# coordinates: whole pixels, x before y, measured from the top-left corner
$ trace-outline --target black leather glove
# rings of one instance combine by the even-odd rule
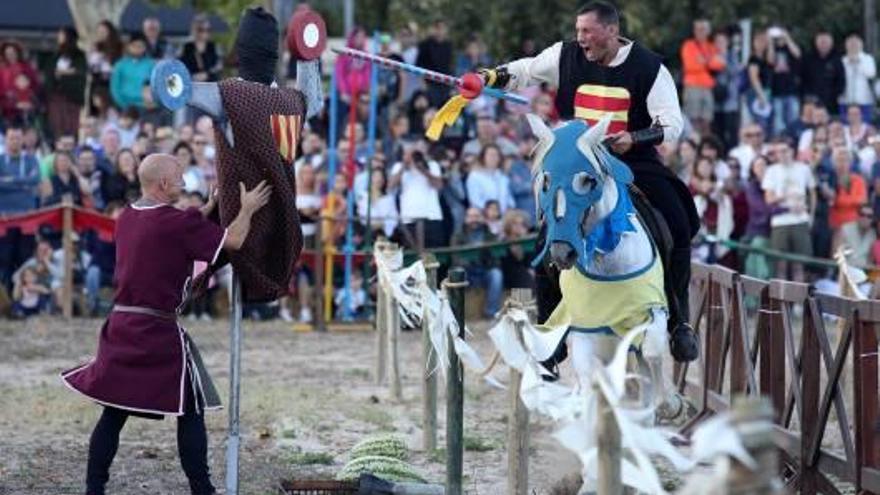
[[[663,142],[664,134],[663,127],[659,125],[655,124],[648,128],[632,132],[631,135],[633,143],[633,146],[658,145]]]
[[[510,75],[506,67],[503,66],[492,69],[482,68],[477,70],[477,74],[483,78],[484,84],[485,86],[495,88],[500,88],[502,89],[506,87],[510,80]]]

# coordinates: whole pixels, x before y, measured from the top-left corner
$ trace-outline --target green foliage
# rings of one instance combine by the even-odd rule
[[[465,451],[480,452],[487,452],[495,449],[497,447],[492,442],[484,438],[475,436],[469,436],[465,435],[463,438],[463,447]]]
[[[398,436],[393,434],[384,434],[366,438],[353,447],[351,453],[351,459],[355,459],[368,456],[382,456],[394,458],[403,461],[407,460],[409,454],[408,449],[404,440]]]
[[[350,461],[336,476],[337,480],[354,480],[359,478],[362,473],[369,473],[380,478],[391,481],[410,482],[424,482],[426,479],[409,464],[403,461],[391,457],[381,456],[364,456]]]

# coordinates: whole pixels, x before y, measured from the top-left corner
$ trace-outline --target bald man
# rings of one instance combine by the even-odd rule
[[[220,408],[219,398],[195,346],[177,320],[179,312],[186,302],[194,261],[215,263],[221,249],[238,250],[246,242],[253,214],[267,203],[272,189],[262,182],[249,191],[240,183],[240,212],[226,230],[205,218],[214,206],[213,198],[201,211],[194,209],[181,210],[173,206],[181,194],[184,183],[181,164],[170,154],[152,154],[138,168],[143,197],[120,213],[116,227],[116,256],[114,308],[101,330],[96,358],[89,363],[63,373],[62,378],[69,387],[105,407],[91,436],[87,469],[87,495],[103,495],[109,476],[109,469],[118,447],[119,433],[130,415],[159,419],[167,415],[178,417],[178,448],[182,466],[194,495],[216,493],[211,483],[207,459],[207,438],[202,411]]]

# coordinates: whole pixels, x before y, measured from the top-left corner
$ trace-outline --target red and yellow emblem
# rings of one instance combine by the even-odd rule
[[[628,118],[628,111],[631,103],[629,91],[625,88],[596,85],[580,85],[575,95],[574,108],[576,118],[584,119],[591,126],[597,122],[609,112],[612,116],[608,130],[609,134],[627,130]]]
[[[300,135],[300,128],[301,116],[297,115],[283,115],[273,114],[270,118],[270,124],[275,142],[282,157],[287,163],[292,163],[295,158],[296,150]]]

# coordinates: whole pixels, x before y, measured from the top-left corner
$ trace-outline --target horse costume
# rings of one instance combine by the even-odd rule
[[[634,341],[635,350],[650,370],[652,384],[664,391],[663,360],[666,345],[668,313],[660,246],[653,240],[645,221],[636,209],[628,189],[633,179],[630,169],[621,161],[609,153],[601,142],[609,122],[606,118],[591,128],[583,121],[570,121],[551,131],[537,116],[527,115],[532,131],[539,139],[534,155],[535,190],[539,221],[545,224],[548,240],[533,263],[538,264],[549,254],[553,263],[561,268],[560,285],[562,299],[542,328],[546,332],[542,349],[552,354],[568,338],[574,365],[581,386],[588,383],[597,358],[605,363],[612,358],[618,340],[635,327],[646,328],[644,337]],[[665,394],[661,393],[652,400],[659,405]],[[533,356],[541,361],[550,358],[549,354]]]

